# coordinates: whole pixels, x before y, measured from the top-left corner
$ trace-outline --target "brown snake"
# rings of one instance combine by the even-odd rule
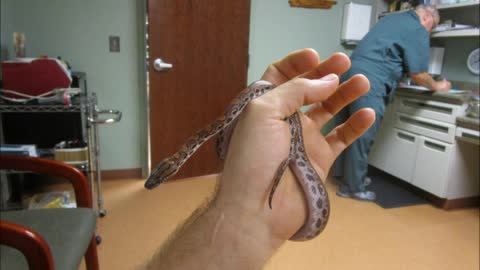
[[[276,188],[285,170],[289,166],[303,190],[308,208],[308,216],[303,226],[289,239],[299,241],[303,241],[311,239],[318,235],[325,227],[327,223],[330,211],[330,206],[327,191],[320,178],[307,156],[304,144],[300,116],[298,111],[286,119],[290,127],[291,139],[290,152],[287,158],[280,164],[273,180],[273,184],[269,196],[269,203],[270,209],[273,196]],[[220,159],[224,159],[226,154],[231,134],[235,126],[237,118],[242,112],[250,101],[266,93],[274,88],[272,84],[266,81],[256,81],[240,93],[229,105],[222,116],[218,117],[214,122],[187,139],[187,141],[176,153],[160,162],[153,171],[145,183],[146,189],[152,189],[176,174],[181,167],[195,152],[202,144],[214,136],[219,134],[217,142],[217,149]]]

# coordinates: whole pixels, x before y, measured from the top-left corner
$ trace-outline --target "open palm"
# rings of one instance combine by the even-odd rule
[[[235,212],[240,212],[252,218],[252,222],[267,223],[267,227],[280,239],[287,239],[299,229],[305,220],[307,212],[303,192],[290,170],[287,170],[276,191],[273,200],[273,210],[269,209],[267,200],[275,173],[280,163],[288,156],[290,144],[289,125],[283,120],[296,112],[304,105],[312,105],[308,112],[301,114],[304,139],[307,153],[320,177],[324,180],[329,169],[335,159],[346,147],[367,130],[374,120],[373,110],[365,109],[358,112],[343,124],[324,137],[319,130],[339,111],[346,105],[368,91],[369,85],[368,81],[364,76],[358,75],[339,86],[338,75],[349,69],[350,61],[346,55],[338,53],[321,63],[316,52],[307,48],[293,53],[269,67],[262,78],[274,84],[277,88],[252,101],[240,117],[230,143],[218,196],[224,206],[237,208]]]

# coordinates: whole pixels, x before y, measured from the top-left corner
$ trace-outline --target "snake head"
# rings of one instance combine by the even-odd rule
[[[152,189],[164,182],[177,173],[180,167],[177,164],[171,157],[160,162],[155,168],[146,181],[144,185],[146,189]]]

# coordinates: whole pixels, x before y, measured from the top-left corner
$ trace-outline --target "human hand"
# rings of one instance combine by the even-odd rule
[[[443,79],[443,80],[435,82],[435,90],[441,92],[445,92],[451,89],[451,82],[446,80],[447,79]]]
[[[338,75],[349,69],[350,61],[346,55],[338,53],[321,63],[315,51],[308,49],[292,53],[285,58],[270,65],[262,78],[278,86],[273,90],[251,102],[240,117],[231,139],[215,204],[230,222],[237,226],[240,231],[254,238],[265,232],[279,242],[290,238],[304,223],[307,213],[303,192],[289,169],[283,176],[273,198],[273,209],[268,208],[268,197],[276,171],[282,161],[288,156],[290,144],[289,125],[283,120],[296,112],[304,105],[313,104],[309,111],[301,115],[304,138],[307,154],[321,178],[325,179],[334,160],[346,147],[367,130],[374,121],[375,115],[371,109],[361,110],[355,114],[344,124],[336,128],[325,137],[320,132],[320,128],[347,104],[367,92],[369,88],[368,80],[363,75],[358,75],[339,86]]]

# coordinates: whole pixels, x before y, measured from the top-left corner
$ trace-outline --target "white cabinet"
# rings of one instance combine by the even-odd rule
[[[478,138],[478,134],[471,134],[449,122],[463,113],[464,104],[451,104],[429,100],[424,97],[415,98],[410,95],[404,96],[397,92],[393,106],[386,111],[385,121],[382,125],[369,156],[369,164],[432,194],[440,198],[453,199],[475,196],[479,195],[478,162],[478,145],[460,142],[454,138],[460,134],[471,140]]]
[[[413,171],[413,175],[412,184],[437,196],[441,198],[446,198],[447,186],[449,174],[450,160],[452,156],[453,145],[429,138],[421,136],[420,135],[418,145],[418,151],[416,157],[416,165]]]
[[[452,150],[451,162],[449,168],[448,182],[446,198],[451,199],[479,196],[480,190],[480,180],[479,165],[480,163],[479,146],[470,142],[460,140],[457,142]]]
[[[411,182],[415,166],[415,162],[418,146],[419,136],[417,135],[400,129],[382,126],[369,155],[369,164],[382,170],[394,176],[409,182]]]
[[[385,171],[395,176],[408,182],[411,182],[412,178],[412,174],[415,167],[415,161],[417,154],[418,145],[419,141],[419,136],[409,132],[395,128],[392,137],[391,135],[388,149],[390,153],[389,157],[385,159]]]

